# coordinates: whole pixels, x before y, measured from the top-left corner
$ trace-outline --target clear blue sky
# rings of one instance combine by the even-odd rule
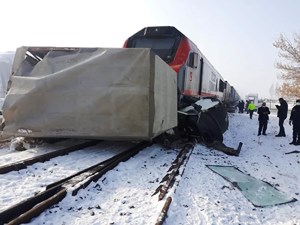
[[[248,93],[258,93],[260,97],[270,97],[270,88],[280,83],[278,79],[279,71],[273,66],[278,59],[278,50],[272,45],[281,33],[292,39],[294,33],[300,33],[300,21],[299,17],[300,1],[296,0],[125,0],[53,0],[49,1],[33,0],[1,0],[0,5],[0,19],[1,23],[0,46],[0,52],[14,50],[21,45],[34,46],[108,47],[121,47],[126,39],[134,33],[147,26],[174,26],[191,39],[208,59],[229,83],[235,86],[243,98]]]

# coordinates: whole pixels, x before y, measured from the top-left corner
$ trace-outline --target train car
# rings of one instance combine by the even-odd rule
[[[240,102],[241,98],[237,91],[233,86],[232,88],[232,92],[231,90],[232,94],[232,97],[231,97],[235,105],[239,100]]]
[[[226,103],[226,108],[227,108],[229,112],[235,112],[235,109],[237,105],[239,100],[240,100],[240,97],[238,93],[234,87],[227,81],[225,83],[224,100],[225,105]]]
[[[233,94],[234,89],[224,79],[193,42],[186,36],[174,27],[170,26],[160,26],[158,27],[147,27],[134,34],[125,41],[123,48],[149,48],[166,62],[177,74],[177,81],[179,96],[178,106],[179,116],[179,126],[182,124],[191,124],[191,130],[194,130],[196,125],[196,133],[198,132],[203,136],[209,136],[208,139],[215,139],[223,141],[223,133],[228,129],[229,123],[227,114],[228,108],[232,112]],[[192,106],[198,105],[197,108],[191,109]],[[182,99],[186,100],[182,104]],[[207,102],[205,99],[209,99]]]
[[[224,94],[226,83],[222,76],[220,74],[212,65],[192,41],[174,27],[170,26],[163,26],[159,27],[147,27],[141,30],[127,39],[123,47],[126,48],[151,48],[151,50],[159,56],[174,69],[178,76],[177,80],[180,93],[187,96],[204,97],[211,96],[209,97],[215,96],[222,101],[224,100]]]

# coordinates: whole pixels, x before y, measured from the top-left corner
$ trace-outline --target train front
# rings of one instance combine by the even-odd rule
[[[169,65],[177,74],[178,96],[178,113],[179,125],[185,132],[190,131],[190,135],[196,135],[209,137],[209,139],[223,141],[223,133],[227,130],[229,123],[226,109],[222,103],[216,96],[224,94],[219,91],[210,90],[210,86],[217,86],[216,84],[212,85],[208,82],[209,76],[202,71],[210,71],[214,74],[213,68],[210,63],[206,62],[206,58],[202,54],[194,43],[174,27],[167,26],[165,27],[147,27],[141,30],[129,38],[124,44],[124,48],[149,48]]]

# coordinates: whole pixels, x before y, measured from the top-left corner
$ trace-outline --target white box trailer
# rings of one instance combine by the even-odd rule
[[[64,48],[42,47],[22,47],[17,50],[13,67],[9,92],[6,96],[3,107],[4,127],[1,135],[5,136],[78,138],[87,138],[109,140],[149,140],[169,129],[177,126],[177,79],[176,74],[164,61],[147,49],[92,48]]]

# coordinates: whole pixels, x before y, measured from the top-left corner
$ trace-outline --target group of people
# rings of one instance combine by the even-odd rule
[[[290,144],[296,145],[300,145],[300,100],[299,98],[296,102],[295,106],[292,108],[289,120],[289,125],[293,125],[293,139],[291,143]],[[277,111],[278,109],[277,116],[279,119],[279,133],[274,136],[279,137],[286,137],[284,126],[283,127],[284,122],[288,115],[288,105],[286,101],[282,98],[279,98],[279,101],[280,105],[276,105]],[[270,111],[265,102],[263,102],[261,106],[257,109],[259,123],[258,134],[259,137],[262,133],[262,135],[266,135],[267,126],[269,118]],[[252,119],[251,113],[250,115],[250,119]]]
[[[254,111],[255,113],[256,108],[255,104],[252,101],[248,100],[247,101],[246,105],[245,107],[245,103],[242,99],[241,101],[239,101],[238,105],[239,113],[244,113],[244,108],[246,111],[248,115],[249,112],[250,118],[251,120],[253,116]]]

